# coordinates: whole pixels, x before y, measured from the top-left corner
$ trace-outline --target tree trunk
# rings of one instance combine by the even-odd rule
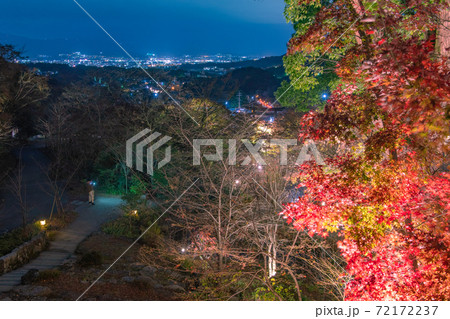
[[[276,246],[277,248],[276,237],[277,227],[276,225],[271,227],[273,227],[269,233],[268,257],[268,275],[269,279],[275,276],[276,274],[277,269],[276,256],[277,251]]]
[[[439,13],[439,23],[437,37],[436,52],[442,57],[450,57],[450,11],[448,7],[447,7]],[[447,6],[450,6],[450,0],[447,0]]]
[[[271,243],[268,248],[268,277],[271,278],[275,276],[276,274],[276,249],[275,245]]]

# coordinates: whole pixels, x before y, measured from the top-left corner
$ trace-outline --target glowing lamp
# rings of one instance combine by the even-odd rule
[[[41,226],[45,226],[46,224],[46,220],[41,220],[40,223]]]

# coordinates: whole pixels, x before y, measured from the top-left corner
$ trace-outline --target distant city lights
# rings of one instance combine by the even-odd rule
[[[46,55],[40,55],[35,58],[21,59],[20,62],[25,63],[63,63],[75,67],[78,65],[103,67],[108,66],[131,68],[136,68],[138,64],[148,67],[158,67],[179,66],[185,64],[221,63],[225,63],[245,61],[256,60],[263,58],[259,56],[252,57],[242,56],[236,56],[229,54],[222,54],[195,56],[184,55],[179,57],[173,56],[158,56],[155,54],[151,53],[142,58],[135,59],[120,57],[105,56],[101,53],[98,55],[89,55],[78,52],[58,54],[58,57],[53,57]],[[215,68],[209,68],[209,70],[213,70]]]

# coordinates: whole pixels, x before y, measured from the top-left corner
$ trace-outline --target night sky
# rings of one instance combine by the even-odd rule
[[[283,55],[286,50],[286,44],[293,31],[292,26],[286,23],[283,14],[284,0],[79,0],[78,2],[121,44],[132,54],[141,56],[147,53],[155,53],[159,55],[167,55],[228,53],[240,55]],[[102,53],[108,55],[123,56],[123,52],[106,36],[72,0],[2,0],[0,6],[0,42],[13,44],[25,50],[25,55],[34,56],[41,54],[52,55],[77,51],[90,54]]]

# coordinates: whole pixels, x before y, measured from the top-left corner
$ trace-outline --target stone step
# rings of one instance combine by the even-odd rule
[[[22,276],[26,274],[31,269],[45,270],[55,268],[63,264],[66,259],[71,257],[79,243],[82,241],[98,228],[101,223],[105,222],[114,216],[118,216],[120,212],[117,208],[123,203],[120,199],[112,197],[99,197],[96,206],[77,207],[78,216],[76,220],[65,229],[60,232],[55,241],[51,243],[49,249],[43,252],[34,260],[20,268],[0,276],[0,292],[6,292],[12,290],[15,286],[20,285]],[[82,200],[77,202],[83,204]]]

